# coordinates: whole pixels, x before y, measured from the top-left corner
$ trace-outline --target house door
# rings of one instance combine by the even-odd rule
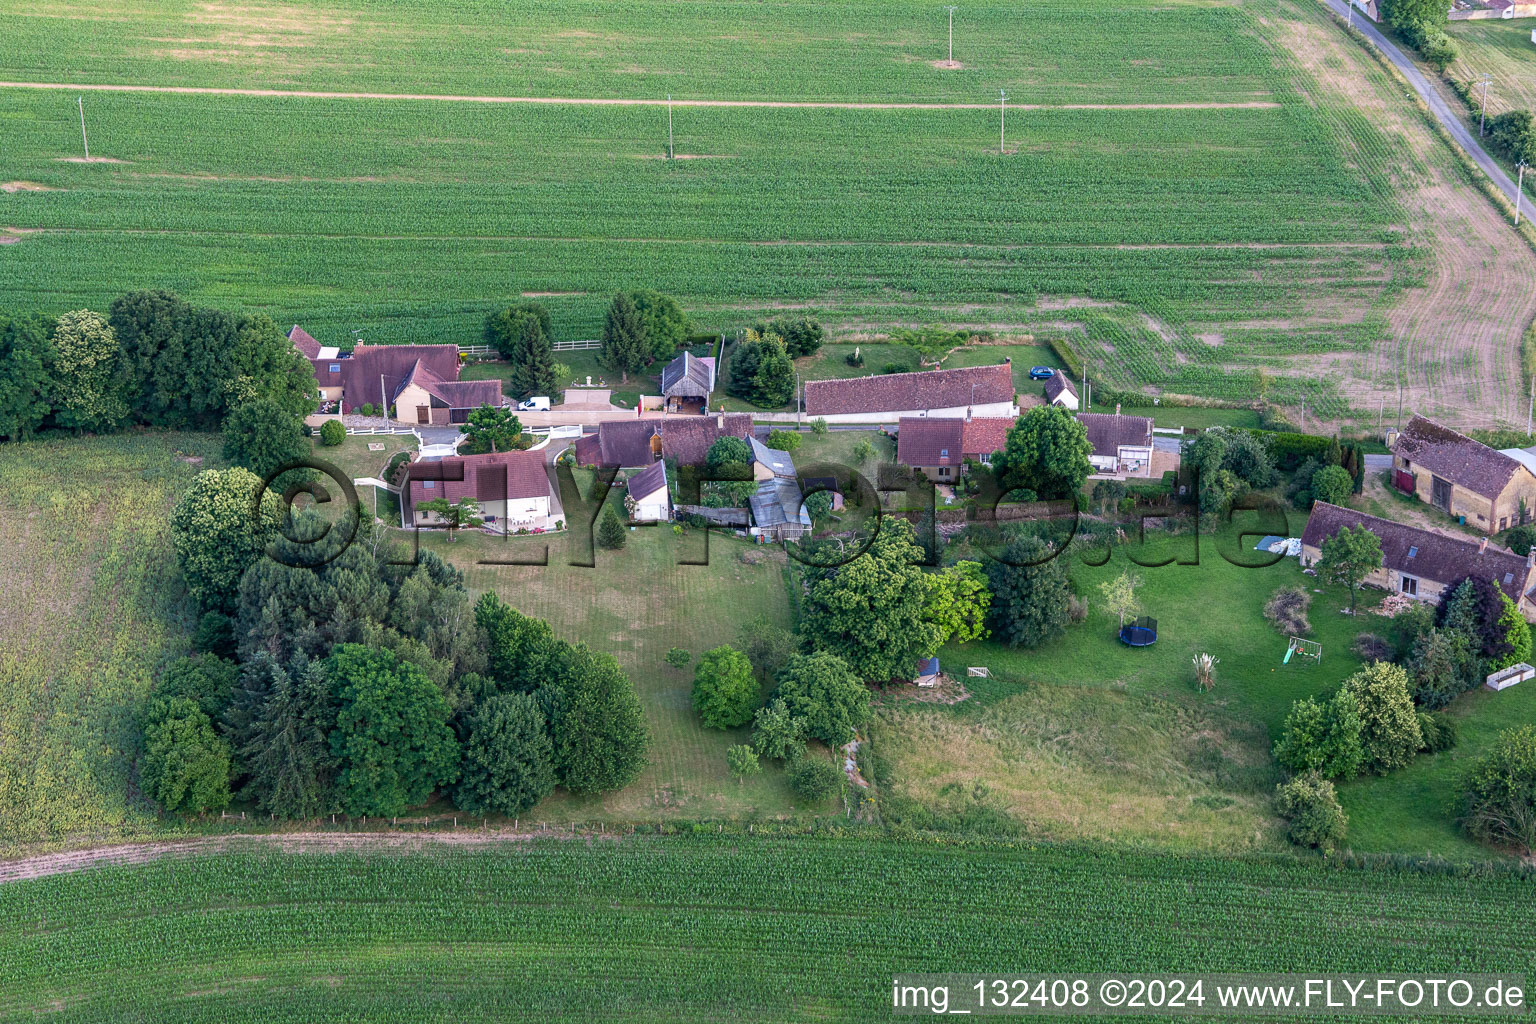
[[[426,424],[430,422],[430,410],[428,406],[417,406],[417,422],[420,424]]]
[[[1447,481],[1435,476],[1432,480],[1432,503],[1448,513],[1450,512],[1452,485]]]

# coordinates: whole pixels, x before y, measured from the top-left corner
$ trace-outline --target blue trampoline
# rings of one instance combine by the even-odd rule
[[[1148,616],[1142,616],[1120,627],[1119,638],[1123,643],[1133,647],[1142,647],[1149,646],[1155,643],[1157,639],[1157,620]]]

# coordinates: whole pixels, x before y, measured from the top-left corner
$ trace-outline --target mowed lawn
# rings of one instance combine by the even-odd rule
[[[1105,566],[1092,567],[1074,558],[1070,571],[1077,591],[1090,605],[1087,620],[1034,650],[1011,649],[993,639],[947,648],[940,653],[947,673],[961,677],[975,696],[954,706],[895,704],[884,712],[876,741],[892,763],[899,794],[935,809],[951,823],[999,811],[1043,834],[1076,838],[1105,834],[1176,847],[1241,849],[1281,842],[1269,798],[1280,777],[1269,753],[1294,699],[1328,693],[1362,664],[1351,645],[1360,631],[1391,635],[1391,622],[1369,613],[1383,594],[1362,590],[1357,616],[1346,615],[1348,592],[1303,574],[1293,558],[1266,568],[1241,568],[1220,557],[1222,549],[1241,561],[1259,557],[1251,537],[1240,554],[1232,531],[1202,539],[1199,564],[1144,568],[1129,561],[1130,546],[1118,548]],[[1466,839],[1455,823],[1460,777],[1503,729],[1536,721],[1536,691],[1499,694],[1473,691],[1450,706],[1461,727],[1461,741],[1451,752],[1422,756],[1404,771],[1340,783],[1339,796],[1352,821],[1346,845],[1361,851],[1428,852],[1461,859],[1489,857],[1493,852]],[[1301,585],[1312,594],[1310,639],[1323,644],[1320,664],[1282,663],[1288,641],[1262,615],[1263,605],[1277,588]],[[1140,575],[1143,610],[1158,620],[1159,638],[1153,647],[1132,649],[1117,641],[1117,619],[1104,609],[1099,584],[1128,570]],[[1217,656],[1216,685],[1208,694],[1196,689],[1191,658],[1202,651]],[[1191,554],[1186,538],[1150,545],[1142,561]],[[965,679],[968,666],[986,666],[991,679]],[[1292,536],[1305,521],[1292,512]]]
[[[19,843],[119,838],[138,834],[156,826],[154,811],[130,787],[137,730],[133,718],[164,661],[188,651],[186,637],[193,623],[170,541],[166,514],[204,465],[214,465],[220,439],[210,434],[123,435],[101,438],[66,438],[0,446],[0,750],[0,850]]]
[[[595,567],[570,566],[570,535],[553,535],[548,541],[548,566],[477,565],[484,559],[536,559],[547,543],[542,537],[500,539],[466,531],[451,545],[439,534],[422,533],[422,548],[439,552],[464,570],[471,593],[493,590],[524,614],[548,621],[559,636],[614,655],[638,688],[652,733],[649,768],[627,789],[599,797],[577,797],[561,792],[531,813],[542,820],[647,822],[664,819],[769,818],[793,814],[795,803],[779,768],[767,765],[760,775],[739,783],[727,770],[724,751],[732,744],[750,742],[750,729],[726,731],[703,729],[691,705],[692,668],[675,669],[663,661],[670,647],[687,649],[695,658],[720,644],[738,646],[742,628],[760,616],[782,627],[790,624],[782,551],[712,534],[709,539],[709,565],[681,565],[678,560],[702,558],[702,531],[679,537],[667,526],[631,530],[625,547],[617,552],[595,548]]]

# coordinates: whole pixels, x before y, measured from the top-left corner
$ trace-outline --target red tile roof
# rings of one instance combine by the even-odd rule
[[[318,341],[296,324],[291,329],[288,335],[289,339],[298,350],[308,358],[312,360],[318,359],[321,347]]]
[[[1012,401],[1015,394],[1011,364],[996,365],[808,382],[805,386],[806,414],[810,416],[933,410]]]
[[[1002,448],[1007,432],[1018,421],[1012,417],[902,417],[898,422],[898,439],[897,462],[910,466],[930,466],[959,465],[964,457],[976,458],[994,453]]]
[[[445,496],[451,503],[467,496],[479,502],[544,497],[552,494],[543,451],[515,451],[467,456],[456,456],[430,461],[423,460],[411,464],[408,471],[411,509],[421,502]],[[430,480],[434,487],[424,486]]]
[[[681,465],[703,465],[709,448],[720,437],[726,435],[746,438],[753,431],[751,414],[731,413],[700,416],[676,416],[661,418],[602,422],[593,441],[586,436],[578,440],[576,447],[577,461],[583,465],[603,465],[627,467],[646,466],[655,461],[651,446],[651,437],[660,434],[663,457]]]

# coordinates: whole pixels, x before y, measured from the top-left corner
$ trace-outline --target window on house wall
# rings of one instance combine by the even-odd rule
[[[1498,529],[1501,531],[1507,528],[1508,517],[1501,517],[1499,521]]]
[[[341,368],[339,364],[330,364],[329,369],[329,373],[339,373]]]
[[[1402,576],[1400,579],[1400,591],[1404,594],[1410,596],[1416,596],[1418,589],[1418,579],[1408,576]]]

